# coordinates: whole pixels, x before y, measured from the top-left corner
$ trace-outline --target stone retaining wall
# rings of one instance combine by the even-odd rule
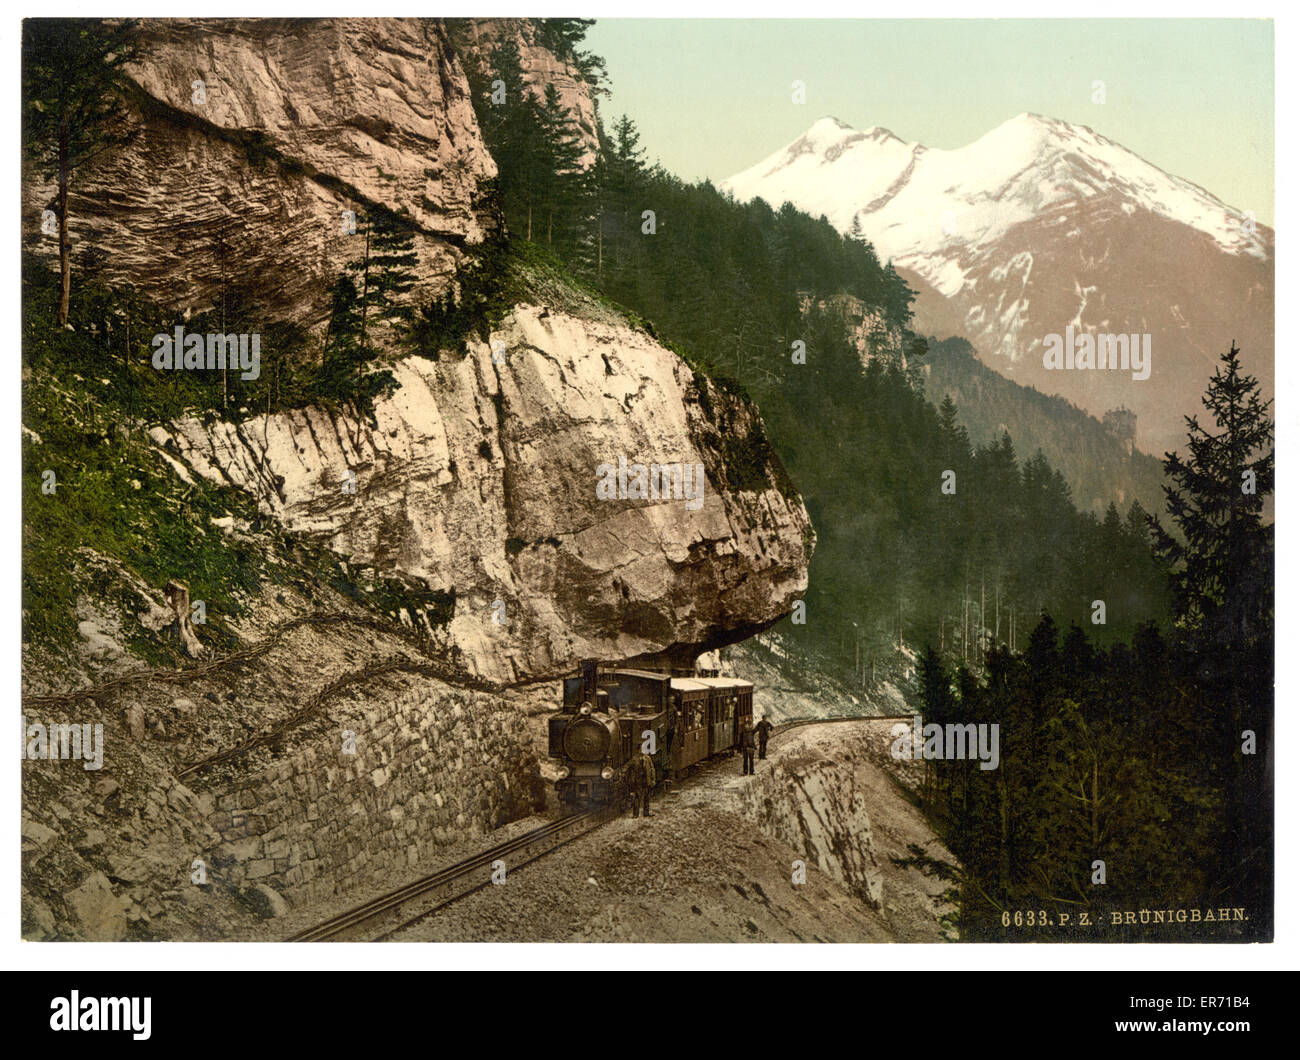
[[[269,768],[225,788],[204,785],[216,802],[208,821],[221,835],[222,843],[212,854],[212,870],[227,886],[268,885],[297,906],[349,892],[352,888],[411,869],[448,842],[480,834],[532,812],[543,802],[543,787],[528,727],[535,722],[495,695],[461,690],[425,679],[412,679],[402,691],[373,688],[368,702],[333,712],[340,724],[297,748]],[[355,753],[345,753],[344,729],[355,732]]]

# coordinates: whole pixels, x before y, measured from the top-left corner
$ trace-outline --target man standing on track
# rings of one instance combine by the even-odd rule
[[[742,775],[748,775],[754,774],[754,757],[755,743],[754,730],[746,720],[742,725],[739,741],[742,757]]]
[[[759,760],[765,760],[768,741],[770,734],[774,727],[764,716],[755,727],[755,733],[757,738],[758,752],[758,756]]]

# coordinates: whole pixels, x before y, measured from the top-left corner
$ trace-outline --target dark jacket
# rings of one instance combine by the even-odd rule
[[[755,747],[754,731],[748,727],[743,727],[740,734],[739,744],[742,749],[751,750]]]
[[[761,720],[754,728],[756,734],[760,742],[766,743],[774,727],[768,720]]]

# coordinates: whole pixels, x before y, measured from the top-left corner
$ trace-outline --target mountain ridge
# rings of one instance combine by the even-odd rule
[[[742,200],[762,193],[752,186],[804,155],[816,155],[822,164],[837,162],[853,147],[884,144],[889,150],[905,149],[910,159],[908,169],[914,168],[917,160],[954,159],[964,163],[974,160],[989,162],[996,149],[1003,153],[1032,152],[1033,157],[1015,159],[1024,165],[1010,168],[1004,187],[1032,168],[1045,149],[1057,144],[1106,153],[1112,169],[1118,171],[1116,163],[1135,161],[1137,169],[1152,171],[1180,192],[1188,190],[1239,222],[1244,215],[1202,186],[1157,167],[1129,149],[1087,126],[1028,111],[1012,116],[966,146],[951,149],[933,148],[916,141],[906,141],[887,128],[875,125],[861,131],[831,114],[818,119],[803,135],[754,166],[722,182],[720,186]],[[1224,248],[1262,258],[1264,254],[1264,239],[1238,224],[1209,226],[1199,217],[1201,231],[1221,237]],[[849,210],[849,217],[868,212],[869,206],[844,204],[839,210],[823,211],[833,224]],[[907,252],[906,245],[877,237],[874,241],[888,259]],[[1149,200],[1147,206],[1161,206],[1159,200]],[[857,160],[875,163],[875,158]]]

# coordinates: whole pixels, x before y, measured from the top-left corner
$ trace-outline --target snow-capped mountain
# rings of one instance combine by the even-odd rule
[[[968,336],[992,366],[1047,393],[1059,393],[1098,416],[1121,403],[1138,413],[1138,445],[1156,453],[1185,444],[1183,414],[1199,411],[1199,397],[1220,353],[1235,339],[1248,366],[1272,393],[1273,327],[1273,231],[1191,182],[1171,175],[1087,127],[1023,113],[961,149],[941,150],[903,141],[884,128],[857,131],[834,118],[822,118],[796,141],[721,185],[742,202],[759,196],[776,207],[786,201],[813,215],[824,215],[841,232],[863,236],[917,288],[917,331]],[[1065,334],[1068,326],[1076,333],[1151,334],[1151,377],[1113,369],[1049,369],[1044,366],[1044,337]]]

